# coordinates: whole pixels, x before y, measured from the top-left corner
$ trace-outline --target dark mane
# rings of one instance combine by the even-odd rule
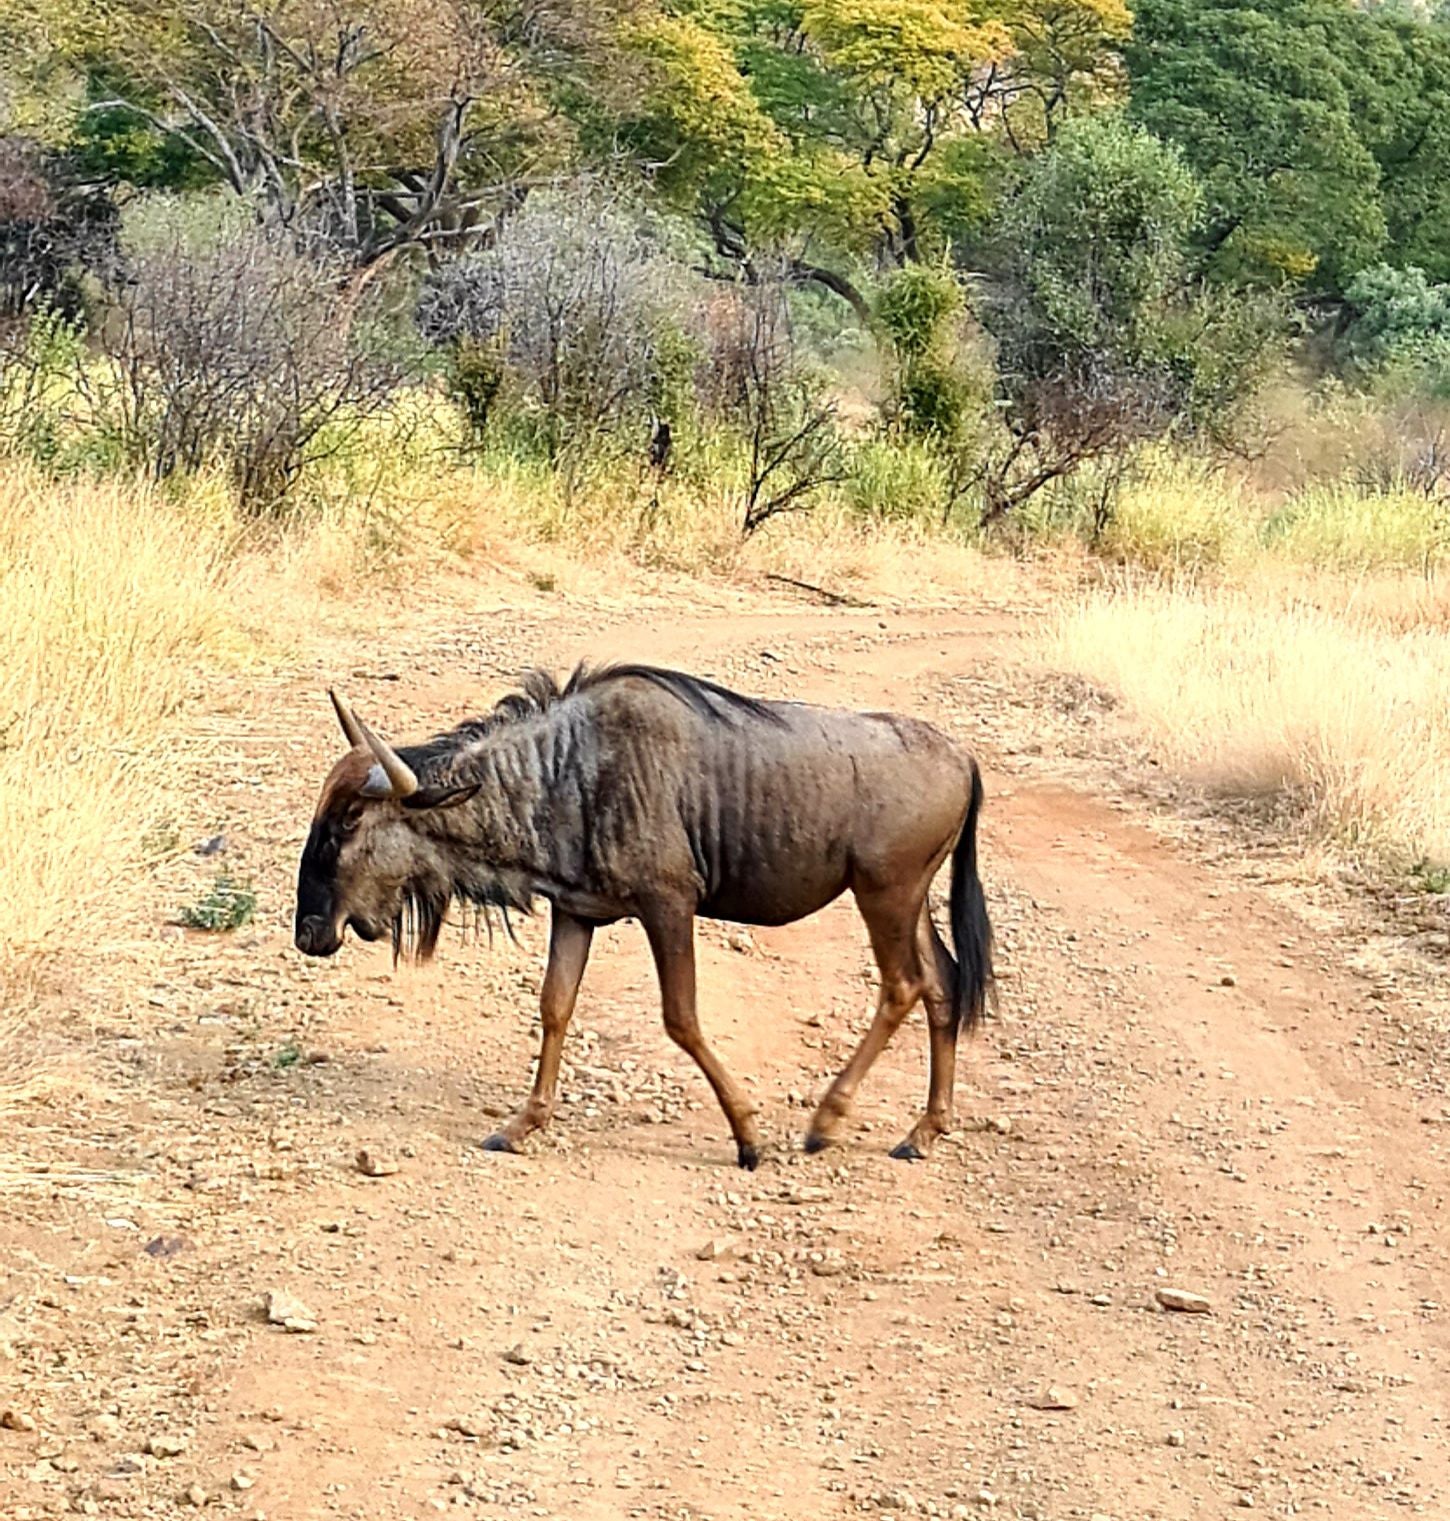
[[[706,678],[644,664],[626,663],[606,665],[592,670],[583,664],[576,668],[560,695],[564,697],[621,679],[636,678],[650,682],[667,692],[702,718],[718,722],[728,722],[730,718],[746,716],[772,723],[783,722],[771,704],[735,692]]]
[[[581,662],[562,685],[552,673],[537,667],[522,674],[519,689],[502,697],[488,714],[467,720],[454,729],[403,751],[412,765],[422,767],[511,724],[540,715],[561,702],[616,681],[633,678],[647,681],[664,690],[704,720],[722,724],[743,716],[778,725],[784,721],[770,704],[735,692],[708,679],[665,668],[635,663],[610,664],[594,667]]]

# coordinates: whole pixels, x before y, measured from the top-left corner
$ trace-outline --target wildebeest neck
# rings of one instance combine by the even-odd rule
[[[419,811],[412,822],[419,839],[420,872],[410,887],[411,913],[418,915],[417,944],[428,948],[427,926],[445,913],[450,899],[485,909],[492,907],[528,911],[537,895],[556,885],[576,883],[585,873],[586,859],[578,831],[568,825],[580,816],[580,799],[597,781],[597,752],[581,705],[565,703],[501,726],[466,726],[429,744],[402,752],[430,790],[477,785],[478,792],[463,806],[438,812]],[[406,912],[399,932],[412,939]]]

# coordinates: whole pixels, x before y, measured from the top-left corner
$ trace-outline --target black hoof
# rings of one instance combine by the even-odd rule
[[[755,1171],[759,1162],[759,1156],[757,1148],[753,1145],[748,1143],[738,1143],[738,1164],[741,1169],[749,1171]]]
[[[518,1148],[507,1136],[500,1132],[490,1136],[480,1144],[485,1151],[517,1154]]]
[[[890,1156],[894,1159],[913,1161],[925,1159],[925,1155],[910,1139],[901,1143],[890,1152]]]
[[[810,1132],[804,1139],[803,1148],[806,1154],[814,1155],[826,1150],[832,1143],[829,1138]]]

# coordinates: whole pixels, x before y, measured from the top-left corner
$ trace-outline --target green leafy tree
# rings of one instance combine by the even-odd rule
[[[1272,304],[1200,287],[1195,239],[1205,209],[1204,189],[1178,150],[1115,115],[1073,119],[1025,169],[1020,185],[1002,209],[995,269],[978,312],[997,345],[1003,420],[1010,437],[986,478],[987,516],[999,515],[1090,460],[1119,457],[1135,443],[1167,434],[1221,436],[1256,387],[1275,353],[1276,312]]]
[[[1141,0],[1127,58],[1132,84],[1132,113],[1159,137],[1176,143],[1204,183],[1209,205],[1202,237],[1218,274],[1232,278],[1288,278],[1337,296],[1355,271],[1383,257],[1450,273],[1450,28],[1405,9],[1361,8],[1331,0]]]
[[[29,70],[35,94],[64,77],[72,119],[53,132],[76,161],[114,182],[183,189],[210,180],[266,205],[271,217],[321,235],[366,268],[409,246],[443,247],[472,239],[524,187],[539,180],[568,153],[569,134],[554,123],[542,79],[578,41],[558,11],[494,0],[73,0],[67,22]]]
[[[1433,22],[1408,9],[1386,7],[1350,11],[1349,26],[1354,41],[1350,85],[1356,127],[1378,168],[1378,189],[1386,231],[1383,253],[1394,265],[1420,265],[1436,280],[1450,280],[1450,26],[1443,17]]]
[[[702,217],[720,253],[740,265],[769,245],[793,250],[793,274],[834,288],[866,318],[867,302],[844,274],[855,263],[897,266],[937,258],[957,240],[981,230],[1000,183],[1002,158],[1047,142],[1072,105],[1102,99],[1122,86],[1117,50],[1131,23],[1122,0],[991,0],[959,6],[913,0],[724,0],[675,16],[647,16],[626,27],[625,47],[641,60],[646,87],[633,93],[618,139],[656,170],[659,184]]]
[[[1134,117],[1158,136],[1177,145],[1204,182],[1208,201],[1204,244],[1224,275],[1282,276],[1331,284],[1378,254],[1386,238],[1377,164],[1357,132],[1346,51],[1348,6],[1333,0],[1142,0],[1128,51]]]

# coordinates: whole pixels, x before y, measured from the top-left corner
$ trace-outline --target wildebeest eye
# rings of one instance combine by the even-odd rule
[[[356,831],[363,817],[363,811],[361,807],[353,807],[342,817],[340,826],[343,833],[349,835]]]

